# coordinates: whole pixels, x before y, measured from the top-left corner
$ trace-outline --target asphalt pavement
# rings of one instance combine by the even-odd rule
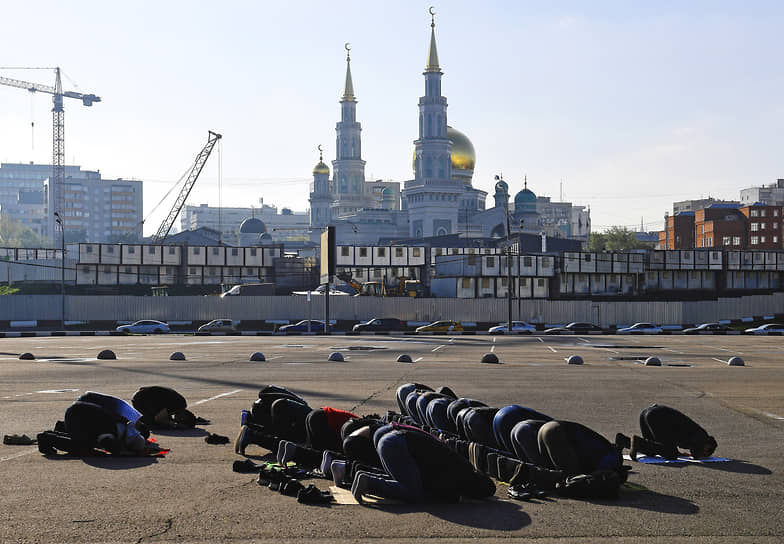
[[[78,395],[90,389],[128,399],[140,386],[158,384],[175,388],[188,399],[190,409],[213,423],[190,431],[167,431],[154,434],[161,446],[172,449],[164,458],[46,458],[33,446],[0,446],[0,542],[209,542],[226,541],[283,542],[345,542],[368,539],[378,542],[436,541],[442,543],[480,539],[486,542],[533,541],[542,544],[553,542],[781,542],[784,538],[784,462],[781,451],[784,435],[784,343],[780,337],[714,336],[514,336],[206,337],[160,335],[146,336],[0,338],[0,434],[33,434],[52,427]],[[510,500],[501,484],[494,499],[453,504],[398,504],[306,506],[257,485],[252,475],[232,473],[231,464],[237,457],[231,445],[209,445],[203,439],[209,431],[234,438],[240,427],[240,410],[249,408],[263,384],[275,383],[297,391],[315,407],[328,405],[362,414],[396,409],[393,393],[399,384],[413,381],[451,387],[458,395],[480,399],[493,406],[523,404],[561,419],[583,422],[612,440],[616,432],[639,433],[638,412],[655,402],[678,408],[706,427],[719,441],[716,454],[733,460],[724,464],[646,465],[636,463],[617,501],[586,501],[556,498],[524,502]],[[270,459],[268,451],[251,445],[246,452],[254,459]],[[117,360],[97,360],[97,353],[108,348],[116,352]],[[502,364],[480,364],[482,354],[495,353]],[[660,368],[642,363],[653,354],[662,360]],[[580,354],[586,364],[567,365],[567,357]],[[728,366],[730,356],[742,356],[746,366]],[[334,350],[343,353],[344,363],[326,360]],[[266,362],[248,362],[256,350],[265,354]],[[414,363],[396,363],[398,354],[409,353]],[[184,352],[186,361],[169,361],[174,350]],[[33,353],[35,361],[18,360],[23,352]],[[316,485],[326,490],[330,483],[316,479]]]

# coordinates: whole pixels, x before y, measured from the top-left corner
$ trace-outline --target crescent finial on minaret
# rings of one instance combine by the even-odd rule
[[[323,153],[322,146],[320,143],[317,147],[318,150],[320,154],[320,162],[323,161]]]
[[[350,42],[346,42],[344,45],[344,47],[347,52],[347,61],[350,61],[350,52],[351,48],[350,46]]]
[[[428,11],[431,15],[431,27],[434,27],[434,19],[435,11],[433,6],[430,6],[428,10]]]

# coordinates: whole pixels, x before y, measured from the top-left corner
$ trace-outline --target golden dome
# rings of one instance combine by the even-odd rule
[[[313,174],[324,174],[329,175],[330,173],[329,167],[322,161],[321,161],[314,167],[313,172]]]
[[[466,135],[450,126],[447,126],[447,137],[453,142],[451,153],[451,162],[452,170],[474,170],[476,159],[476,154],[472,143]],[[416,169],[415,160],[416,162],[416,149],[414,149],[412,160],[412,169]]]
[[[466,135],[450,126],[447,126],[447,137],[453,142],[451,156],[452,169],[463,170],[474,170],[476,159],[476,154],[473,145]]]

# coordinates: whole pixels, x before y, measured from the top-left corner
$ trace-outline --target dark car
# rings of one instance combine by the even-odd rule
[[[704,323],[695,327],[684,329],[682,332],[685,334],[698,334],[702,332],[711,333],[725,333],[734,330],[730,327],[722,324],[716,323]]]
[[[402,331],[407,329],[406,323],[396,318],[375,318],[365,322],[359,323],[353,326],[352,331],[355,332],[379,332]]]
[[[572,322],[565,326],[561,327],[556,327],[544,330],[544,334],[565,334],[569,333],[576,334],[580,334],[601,333],[604,331],[601,327],[585,322]]]
[[[279,330],[281,332],[308,332],[308,324],[309,320],[303,320],[294,324],[281,326]],[[319,320],[310,320],[310,332],[324,332],[324,322]],[[327,329],[331,331],[332,327],[331,326]]]

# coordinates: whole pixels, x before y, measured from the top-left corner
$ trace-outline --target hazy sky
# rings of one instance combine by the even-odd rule
[[[3,5],[0,66],[61,66],[64,89],[98,94],[104,100],[90,108],[66,98],[66,161],[105,176],[143,179],[145,218],[189,167],[212,129],[224,135],[219,155],[214,153],[187,202],[219,204],[218,178],[222,170],[223,206],[248,206],[259,201],[304,212],[320,143],[329,162],[335,158],[335,130],[345,72],[344,42],[351,42],[353,75],[368,179],[411,179],[411,158],[429,36],[428,2],[260,2],[141,1],[122,3],[89,0],[77,2],[8,2]],[[672,201],[711,196],[737,200],[739,188],[771,183],[784,175],[782,164],[784,4],[777,2],[469,2],[435,3],[437,43],[450,124],[470,137],[478,153],[473,185],[492,193],[494,174],[502,173],[515,193],[526,174],[532,191],[558,200],[561,179],[565,200],[591,207],[594,230],[613,225],[659,230]],[[0,86],[0,161],[51,163],[51,96]],[[53,71],[0,71],[1,75],[52,85]],[[146,221],[145,234],[153,233],[173,202],[174,194]]]

